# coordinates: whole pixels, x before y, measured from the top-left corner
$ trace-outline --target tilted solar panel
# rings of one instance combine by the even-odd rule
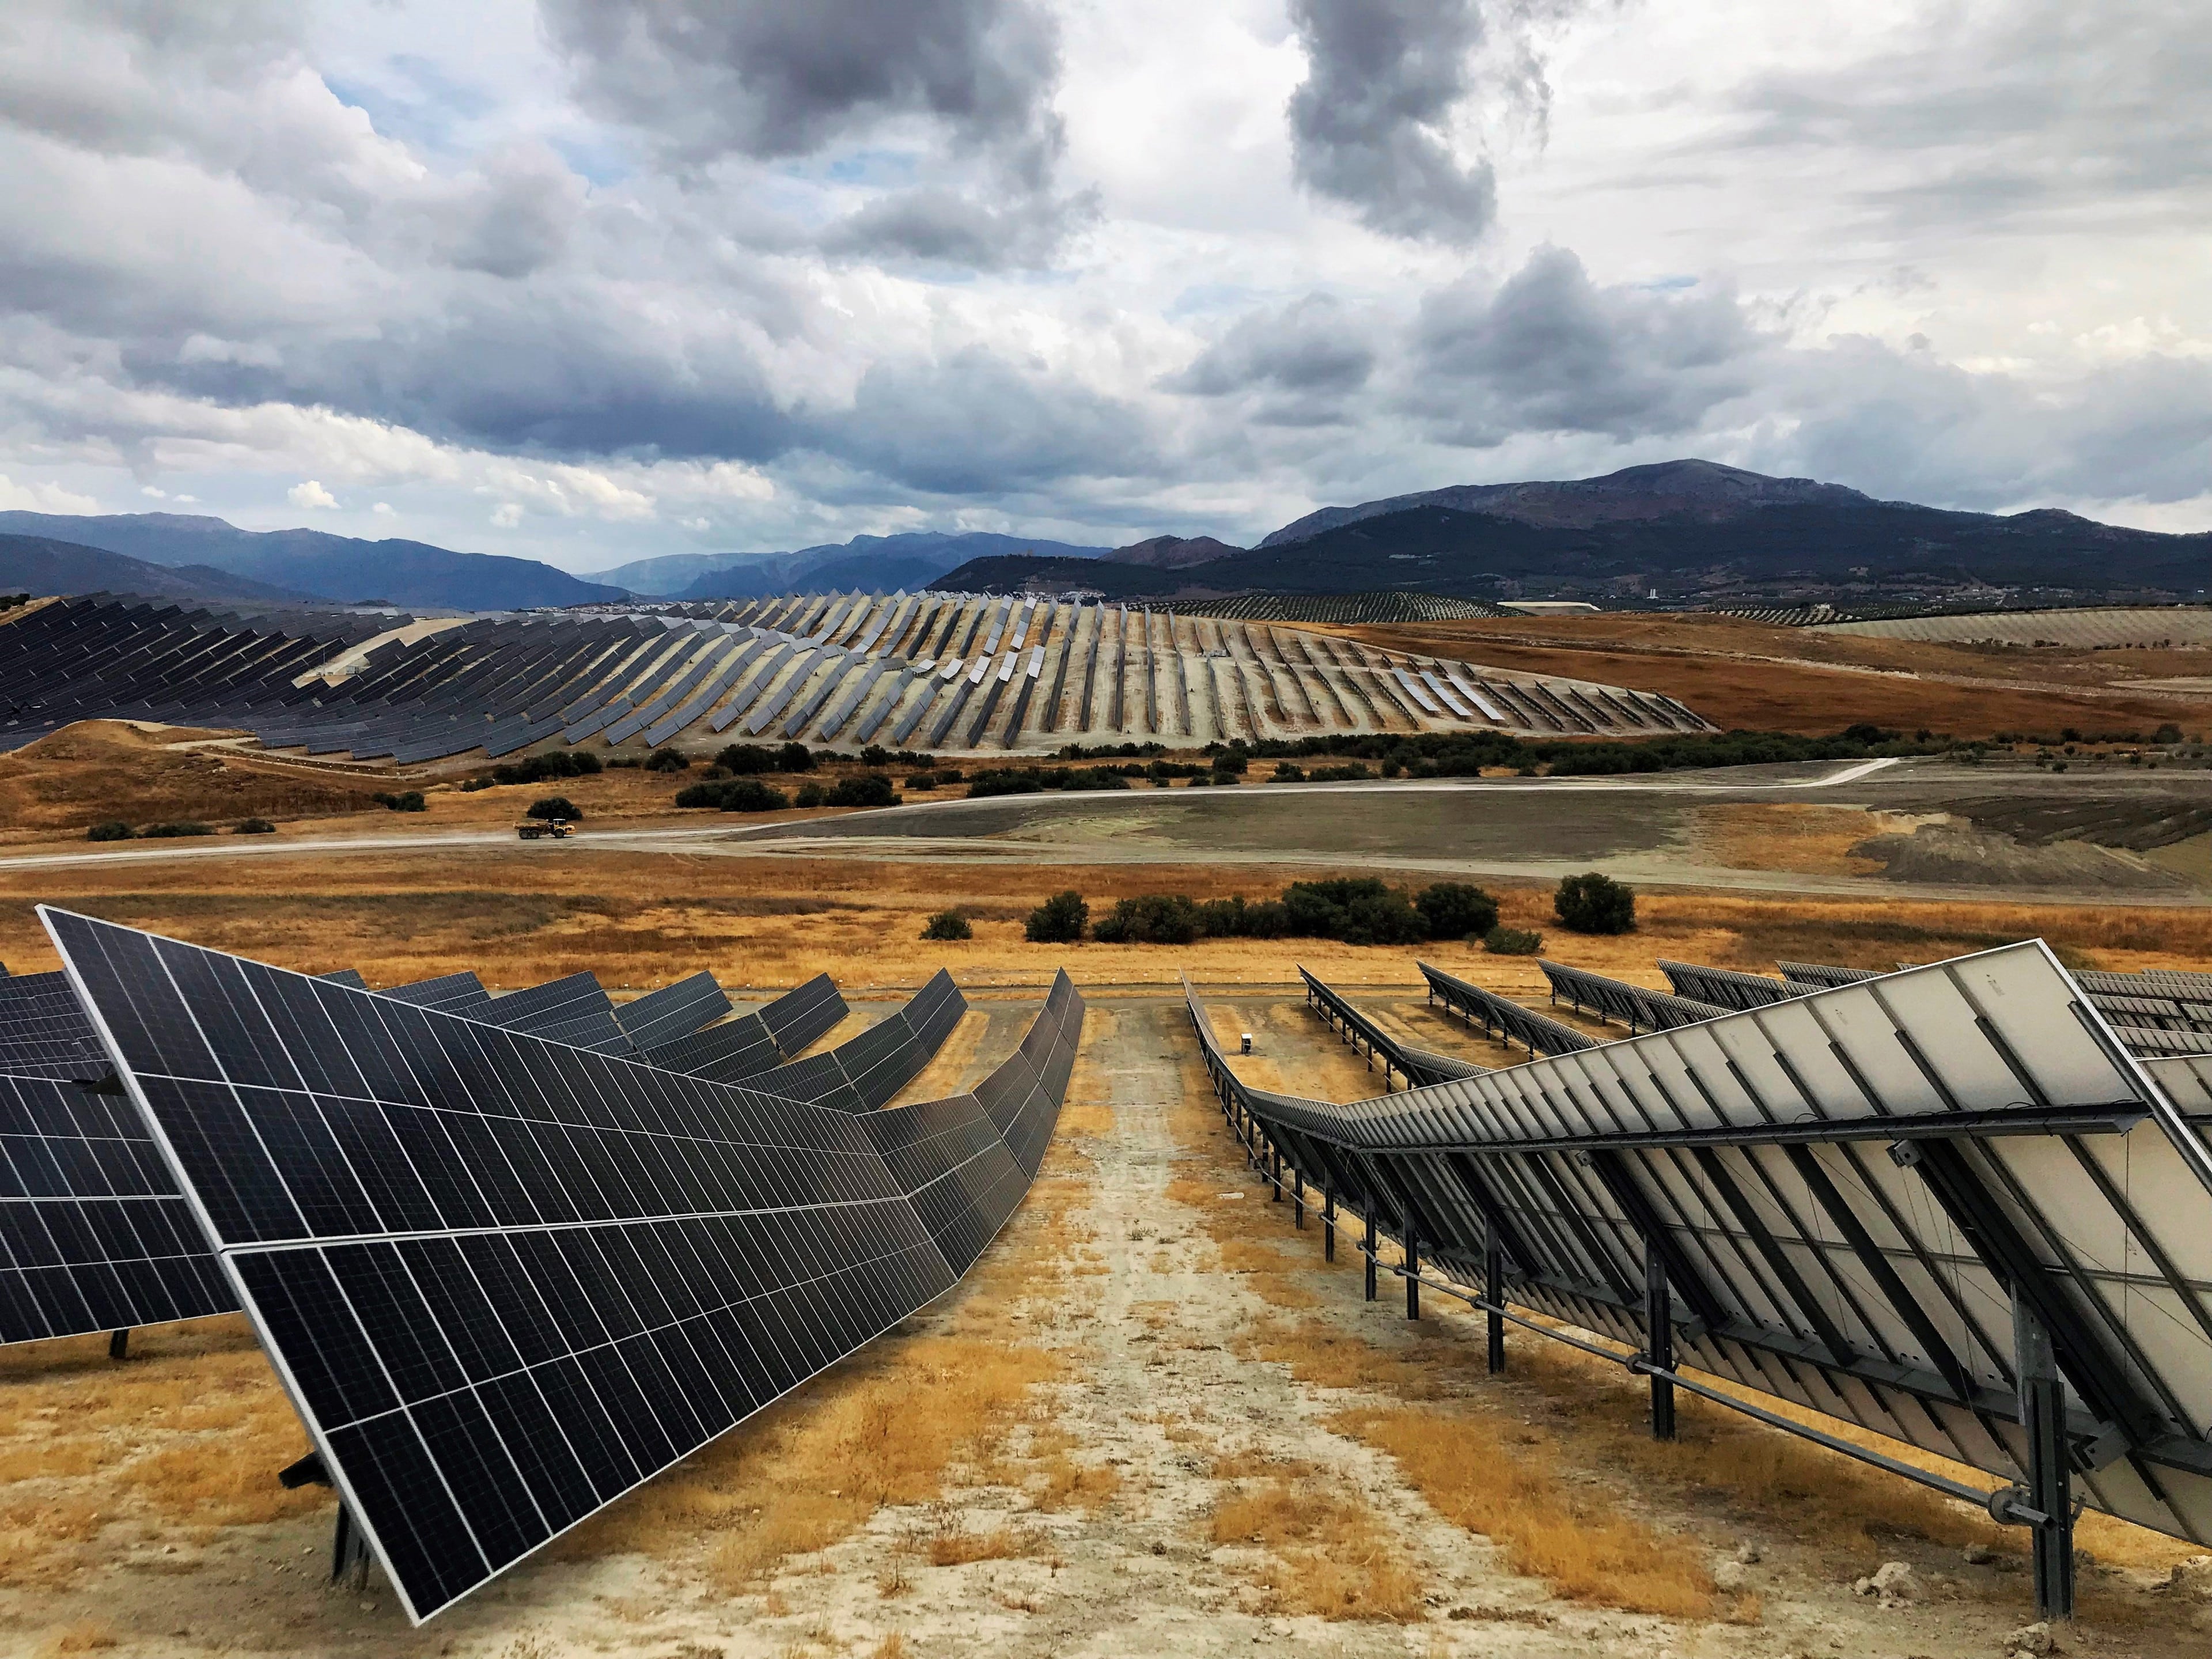
[[[489,1002],[491,998],[474,970],[463,971],[390,988],[380,994],[417,1006],[459,1012]]]
[[[1423,1089],[1343,1106],[1266,1094],[1238,1083],[1193,995],[1192,1016],[1223,1098],[1313,1182],[1346,1197],[1463,1283],[1631,1346],[1653,1376],[1686,1387],[1670,1358],[2010,1479],[2018,1475],[2038,1533],[2039,1600],[2071,1607],[2065,1488],[2077,1480],[2096,1508],[2199,1543],[2212,1534],[2212,1114],[2160,1088],[2158,1076],[2202,1082],[2190,1060],[2155,1074],[2130,1056],[2048,948],[2032,941]]]
[[[933,1147],[908,1144],[897,1174],[862,1119],[659,1071],[50,908],[40,913],[138,1104],[161,1139],[344,1504],[417,1624],[925,1304],[954,1283],[979,1231],[1012,1211],[1006,1181],[966,1176],[994,1151],[939,1113]],[[1037,1076],[1005,1120],[1028,1144],[1049,1134],[1080,1028],[1081,1000],[1058,985],[1045,1012],[1062,1030],[1024,1042],[1023,1063]],[[973,1194],[966,1207],[933,1196],[953,1188]]]
[[[238,1306],[191,1212],[133,1103],[115,1082],[106,1051],[62,973],[0,977],[0,1344],[110,1330],[228,1312]]]
[[[784,1055],[796,1055],[841,1023],[848,1011],[834,981],[825,972],[799,986],[760,1010],[758,1015]]]
[[[1589,1011],[1634,1029],[1666,1030],[1698,1023],[1729,1010],[1678,995],[1658,992],[1588,970],[1540,958],[1537,964],[1546,977],[1554,1000],[1565,999],[1579,1012]]]
[[[616,1018],[612,1004],[594,975],[586,970],[538,986],[512,992],[464,1010],[471,1019],[603,1053],[626,1053],[634,1047]]]
[[[1480,1021],[1486,1032],[1493,1032],[1507,1042],[1522,1043],[1533,1054],[1565,1054],[1595,1046],[1595,1040],[1568,1025],[1431,965],[1417,963],[1432,996],[1471,1023]]]
[[[1764,1006],[1802,994],[1807,988],[1764,975],[1660,958],[1656,964],[1666,975],[1677,995],[1722,1007],[1743,1010]]]
[[[615,1007],[615,1018],[625,1035],[641,1049],[671,1042],[696,1032],[730,1012],[732,1005],[710,972],[702,970]]]
[[[1413,1086],[1479,1074],[1486,1067],[1401,1042],[1338,992],[1301,966],[1298,970],[1305,985],[1308,1006],[1338,1029],[1347,1042],[1364,1045],[1369,1054],[1384,1060],[1386,1085],[1393,1068]]]
[[[836,1048],[746,1077],[746,1085],[793,1100],[806,1101],[855,1113],[872,1111],[887,1104],[904,1085],[921,1072],[965,1013],[966,1005],[948,972],[940,969],[908,1003]]]

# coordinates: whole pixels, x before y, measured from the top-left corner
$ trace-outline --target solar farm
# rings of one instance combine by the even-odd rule
[[[1382,651],[1330,634],[1122,605],[964,594],[852,593],[595,614],[542,613],[431,620],[348,613],[247,616],[101,597],[56,601],[0,629],[0,750],[18,748],[76,720],[108,718],[246,732],[269,750],[409,766],[474,754],[494,759],[537,747],[692,744],[744,738],[954,751],[1047,750],[1071,742],[1214,740],[1474,729],[1548,735],[1647,736],[1711,729],[1680,702],[1657,694],[1551,676],[1501,672],[1443,658]]]

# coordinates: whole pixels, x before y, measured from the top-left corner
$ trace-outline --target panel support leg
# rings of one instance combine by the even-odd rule
[[[1291,1173],[1295,1227],[1303,1230],[1306,1223],[1306,1207],[1304,1181],[1300,1173],[1294,1167]]]
[[[342,1499],[337,1505],[333,1536],[331,1575],[331,1581],[337,1583],[350,1571],[356,1571],[365,1586],[370,1556],[365,1538],[353,1524],[349,1507]]]
[[[1372,1212],[1370,1198],[1369,1212],[1365,1218],[1363,1253],[1364,1257],[1364,1300],[1373,1303],[1377,1297],[1376,1251],[1378,1247],[1376,1224]]]
[[[114,1361],[123,1361],[128,1358],[130,1328],[112,1331],[108,1350],[108,1357]]]
[[[1487,1370],[1493,1376],[1505,1370],[1505,1322],[1500,1311],[1504,1303],[1504,1253],[1496,1221],[1492,1218],[1486,1222],[1485,1255],[1486,1298],[1492,1305],[1486,1314],[1487,1331]]]
[[[1418,1321],[1420,1316],[1419,1288],[1419,1254],[1418,1242],[1409,1231],[1404,1245],[1405,1264],[1406,1318],[1410,1321]]]
[[[1336,1200],[1333,1190],[1324,1191],[1322,1217],[1324,1261],[1334,1262],[1336,1255]]]
[[[1283,1167],[1279,1147],[1271,1146],[1269,1155],[1271,1167],[1269,1185],[1271,1202],[1280,1203],[1283,1196],[1282,1170]]]
[[[2021,1413],[2028,1452],[2027,1503],[2051,1519],[2033,1528],[2032,1558],[2038,1617],[2045,1620],[2072,1619],[2075,1608],[2072,1498],[2068,1447],[2064,1432],[2064,1384],[2057,1367],[2050,1332],[2024,1300],[2014,1297],[2014,1331]]]
[[[1672,1335],[1671,1297],[1662,1258],[1647,1240],[1645,1251],[1647,1358],[1653,1366],[1670,1372],[1674,1367]],[[1654,1374],[1650,1378],[1652,1434],[1655,1439],[1670,1441],[1675,1438],[1674,1392],[1671,1380]]]

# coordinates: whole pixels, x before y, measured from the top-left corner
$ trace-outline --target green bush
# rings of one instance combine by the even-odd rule
[[[804,744],[793,740],[781,745],[775,751],[776,769],[787,772],[801,772],[811,770],[816,763],[816,757]]]
[[[1542,950],[1542,936],[1539,933],[1495,925],[1483,935],[1483,946],[1488,953],[1511,956],[1535,956]]]
[[[1498,908],[1496,900],[1479,886],[1441,881],[1422,890],[1413,900],[1432,939],[1449,940],[1486,935],[1498,926]]]
[[[376,793],[372,799],[389,810],[398,811],[423,811],[427,810],[427,804],[422,791],[408,791],[400,793]]]
[[[799,787],[793,805],[800,808],[813,808],[823,805],[827,800],[827,793],[817,781],[809,780]]]
[[[140,833],[145,838],[171,838],[204,836],[212,833],[207,824],[196,821],[175,821],[154,824]]]
[[[1591,934],[1621,934],[1635,930],[1634,892],[1629,887],[1596,872],[1563,878],[1554,896],[1554,912],[1561,924],[1571,931]]]
[[[679,808],[704,808],[731,811],[760,811],[781,810],[790,804],[782,793],[751,776],[691,784],[678,792],[673,803]]]
[[[520,762],[495,766],[491,781],[500,785],[534,784],[554,779],[562,779],[599,775],[604,768],[597,754],[580,750],[561,750],[528,757]]]
[[[555,795],[542,798],[532,803],[526,811],[526,817],[549,821],[580,821],[582,816],[580,809],[565,796]]]
[[[1426,937],[1426,926],[1405,894],[1373,878],[1291,883],[1283,898],[1290,934],[1332,939],[1358,945],[1395,945],[1416,943]]]
[[[108,821],[91,825],[87,833],[87,839],[91,842],[111,842],[133,838],[136,833],[130,824],[118,821]]]
[[[922,939],[934,941],[963,941],[972,939],[972,928],[967,916],[957,908],[939,912],[932,915],[921,933]]]
[[[1206,901],[1198,907],[1200,933],[1205,937],[1243,937],[1267,939],[1281,938],[1289,931],[1289,918],[1284,903],[1274,899],[1249,902],[1239,895],[1228,898]]]
[[[689,757],[678,750],[669,749],[657,750],[642,763],[643,769],[652,772],[661,773],[687,770],[690,763]]]
[[[1294,782],[1306,781],[1306,775],[1304,769],[1294,763],[1286,761],[1277,763],[1270,781],[1276,782]]]
[[[1051,896],[1031,912],[1025,922],[1025,936],[1030,942],[1066,944],[1081,942],[1089,918],[1088,906],[1081,896],[1072,890]]]
[[[840,780],[828,793],[828,805],[842,807],[884,807],[897,804],[899,799],[888,776],[879,772],[867,772]]]
[[[859,758],[863,765],[872,768],[881,768],[892,764],[897,757],[890,750],[877,744],[871,743],[861,750]]]
[[[1188,897],[1180,895],[1147,895],[1121,899],[1093,927],[1093,937],[1101,943],[1187,945],[1200,936],[1199,908]]]
[[[776,770],[776,758],[775,751],[759,745],[731,743],[720,750],[714,757],[714,764],[724,769],[731,775],[743,776]]]
[[[234,833],[246,835],[269,834],[275,832],[276,827],[273,823],[264,818],[255,817],[244,819],[235,826]]]
[[[497,780],[486,776],[477,776],[464,780],[459,787],[463,793],[476,793],[495,787]]]

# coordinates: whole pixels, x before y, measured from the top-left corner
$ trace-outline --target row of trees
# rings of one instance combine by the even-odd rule
[[[1540,935],[1501,927],[1497,900],[1480,886],[1442,881],[1412,892],[1370,877],[1290,883],[1279,898],[1249,901],[1241,896],[1199,901],[1184,895],[1144,895],[1121,899],[1094,923],[1087,901],[1073,890],[1052,896],[1029,915],[1024,934],[1033,943],[1073,944],[1088,938],[1100,943],[1185,945],[1203,938],[1322,938],[1359,945],[1400,945],[1478,938],[1501,954],[1532,954],[1540,948]],[[1564,927],[1583,933],[1612,934],[1632,931],[1636,924],[1633,890],[1599,872],[1565,878],[1553,896],[1554,914]]]

